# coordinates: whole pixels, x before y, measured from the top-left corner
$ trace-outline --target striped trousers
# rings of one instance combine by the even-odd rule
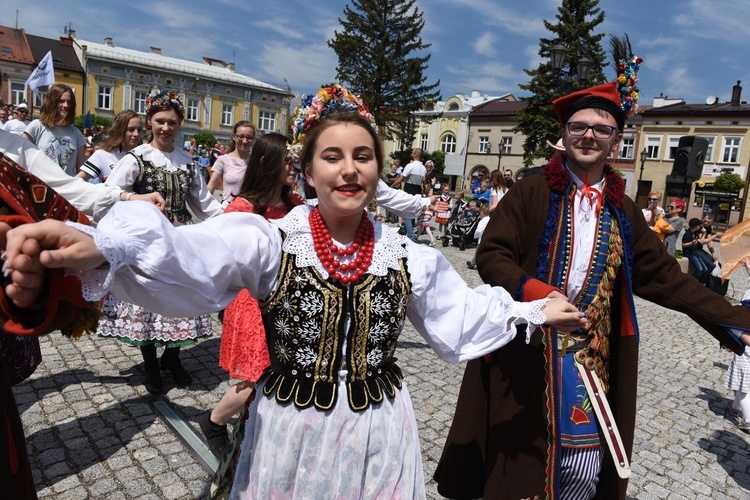
[[[587,500],[593,498],[595,494],[605,450],[602,446],[592,448],[562,448],[562,453],[560,471],[560,500]]]

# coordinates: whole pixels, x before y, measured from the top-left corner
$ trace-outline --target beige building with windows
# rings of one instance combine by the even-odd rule
[[[475,108],[470,114],[469,131],[469,138],[464,173],[465,179],[469,182],[474,174],[482,172],[489,178],[490,173],[497,169],[510,169],[515,177],[519,171],[523,169],[523,146],[525,137],[522,133],[514,132],[517,122],[517,115],[525,108],[526,103],[514,99],[510,100],[503,97],[493,100]]]
[[[86,80],[83,101],[84,108],[93,114],[111,119],[121,110],[128,109],[144,114],[147,96],[155,89],[168,88],[179,93],[185,102],[185,121],[181,129],[182,137],[177,139],[183,141],[199,132],[211,132],[218,140],[228,140],[237,121],[248,120],[258,128],[259,134],[270,132],[286,133],[287,116],[292,96],[290,91],[235,72],[234,64],[205,57],[202,63],[169,57],[156,47],[151,47],[149,53],[116,46],[112,38],[105,38],[102,44],[76,38],[75,32],[71,30],[70,35],[86,73]]]
[[[478,91],[474,91],[470,94],[457,94],[444,101],[439,101],[428,109],[421,110],[413,113],[414,121],[412,147],[417,147],[426,152],[440,151],[445,153],[445,169],[441,177],[447,178],[454,189],[462,189],[467,151],[466,147],[469,140],[469,114],[475,107],[496,99],[516,100],[510,93],[501,97],[482,94]],[[392,153],[407,146],[389,140],[384,143],[386,153]]]
[[[718,225],[734,225],[750,216],[750,209],[747,202],[747,188],[731,192],[721,192],[713,187],[714,180],[724,172],[734,173],[740,176],[747,186],[750,163],[750,105],[741,100],[741,87],[739,83],[733,87],[732,97],[729,102],[721,102],[711,95],[705,104],[687,104],[682,101],[661,106],[656,102],[653,108],[644,112],[641,143],[647,151],[643,179],[651,183],[651,189],[663,192],[662,206],[666,206],[671,199],[684,196],[687,203],[686,218],[698,217],[707,212],[713,213]],[[675,156],[681,136],[696,136],[705,138],[708,142],[705,160],[698,179],[693,183],[684,183],[682,179],[671,176]]]

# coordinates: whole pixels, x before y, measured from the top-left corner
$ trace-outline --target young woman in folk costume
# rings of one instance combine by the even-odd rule
[[[259,303],[244,288],[224,311],[219,365],[229,372],[231,378],[243,380],[227,391],[217,406],[201,417],[200,426],[212,451],[219,457],[223,456],[228,442],[227,423],[232,416],[240,412],[260,377],[270,363]],[[280,134],[270,133],[261,137],[254,146],[241,187],[235,190],[236,197],[228,206],[225,213],[244,212],[259,214],[269,220],[282,218],[293,208],[303,203],[302,199],[291,191],[297,174],[294,169],[295,157],[287,146],[287,138]],[[220,175],[215,166],[211,180]],[[231,154],[219,157],[216,165]],[[242,141],[241,146],[253,141]]]
[[[188,205],[197,217],[204,219],[223,213],[221,205],[209,192],[202,178],[195,170],[192,159],[187,152],[173,144],[184,117],[184,106],[178,95],[172,91],[161,90],[149,95],[146,104],[146,124],[149,132],[148,143],[135,147],[118,162],[107,179],[106,184],[137,193],[159,192],[167,203],[165,211],[169,224],[180,225],[192,223],[192,216],[188,209]],[[192,383],[192,377],[182,366],[179,357],[180,348],[212,334],[210,315],[194,316],[191,310],[177,317],[168,317],[109,295],[104,300],[98,334],[104,337],[113,337],[126,343],[140,347],[144,361],[146,389],[153,394],[160,394],[163,388],[159,368],[170,371],[177,386],[184,387]],[[161,360],[157,361],[157,345],[165,348]]]
[[[564,329],[582,327],[581,314],[564,299],[556,297],[530,303],[514,302],[505,290],[484,285],[471,290],[438,250],[409,242],[394,229],[374,221],[363,210],[374,196],[383,163],[382,146],[365,106],[343,87],[331,84],[303,102],[295,135],[304,145],[301,161],[307,181],[318,192],[318,207],[298,206],[282,219],[271,222],[256,214],[231,213],[194,226],[174,228],[146,203],[134,203],[138,210],[115,210],[94,229],[47,222],[15,229],[8,235],[7,256],[11,269],[26,239],[36,239],[44,249],[39,260],[46,265],[92,270],[80,274],[88,291],[98,294],[109,288],[117,295],[156,307],[163,313],[175,315],[221,309],[244,287],[261,300],[271,365],[258,382],[258,395],[249,407],[245,436],[231,492],[231,498],[261,497],[418,498],[426,496],[416,422],[409,393],[393,354],[406,317],[442,359],[455,362],[488,354],[514,338],[518,324],[551,324]]]

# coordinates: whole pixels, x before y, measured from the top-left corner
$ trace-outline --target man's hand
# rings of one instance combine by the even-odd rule
[[[93,269],[107,261],[97,249],[92,237],[62,222],[53,220],[46,220],[38,223],[22,225],[6,232],[5,237],[5,262],[3,266],[4,273],[26,272],[25,268],[21,266],[25,258],[36,260],[43,266],[49,268],[69,268],[81,270]]]
[[[37,240],[28,240],[22,244],[22,253],[11,260],[3,251],[3,273],[10,282],[5,286],[5,294],[17,307],[26,308],[36,303],[44,288],[45,271],[39,260],[40,249]],[[12,229],[8,224],[0,223],[0,246],[5,247],[7,234]]]

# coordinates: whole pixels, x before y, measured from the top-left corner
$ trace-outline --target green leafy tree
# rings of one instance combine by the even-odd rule
[[[193,136],[195,139],[197,145],[203,145],[208,147],[212,147],[218,141],[213,134],[209,132],[199,132]]]
[[[416,0],[353,0],[344,9],[344,19],[338,18],[342,29],[335,31],[332,39],[327,43],[338,55],[337,79],[362,98],[374,117],[380,133],[383,137],[401,140],[408,138],[408,114],[419,110],[429,101],[440,100],[439,81],[429,84],[425,73],[431,55],[424,52],[431,45],[422,42],[421,33],[425,23],[422,14],[416,6]]]
[[[728,172],[724,172],[715,179],[713,186],[715,190],[723,192],[729,192],[738,191],[744,188],[745,184],[741,176],[735,173]]]
[[[104,126],[105,130],[109,129],[112,123],[112,121],[106,118],[95,115],[92,115],[92,125],[100,125]],[[74,126],[83,132],[83,126],[85,118],[85,115],[77,115],[74,121]]]
[[[558,10],[555,24],[545,20],[545,28],[553,35],[549,38],[540,38],[539,55],[546,60],[534,70],[523,70],[530,78],[529,84],[518,84],[521,89],[529,92],[531,96],[523,99],[528,105],[519,113],[516,131],[525,134],[524,151],[524,166],[533,166],[535,159],[548,157],[550,150],[548,142],[553,144],[559,139],[560,126],[551,104],[553,100],[574,90],[606,82],[603,69],[607,65],[606,55],[600,43],[605,34],[594,34],[594,30],[604,19],[604,13],[598,6],[599,0],[563,0]],[[564,64],[562,70],[554,70],[551,59],[551,48],[557,44],[562,44],[566,50]],[[591,71],[585,80],[578,80],[577,68],[578,63],[585,56],[591,63]]]

